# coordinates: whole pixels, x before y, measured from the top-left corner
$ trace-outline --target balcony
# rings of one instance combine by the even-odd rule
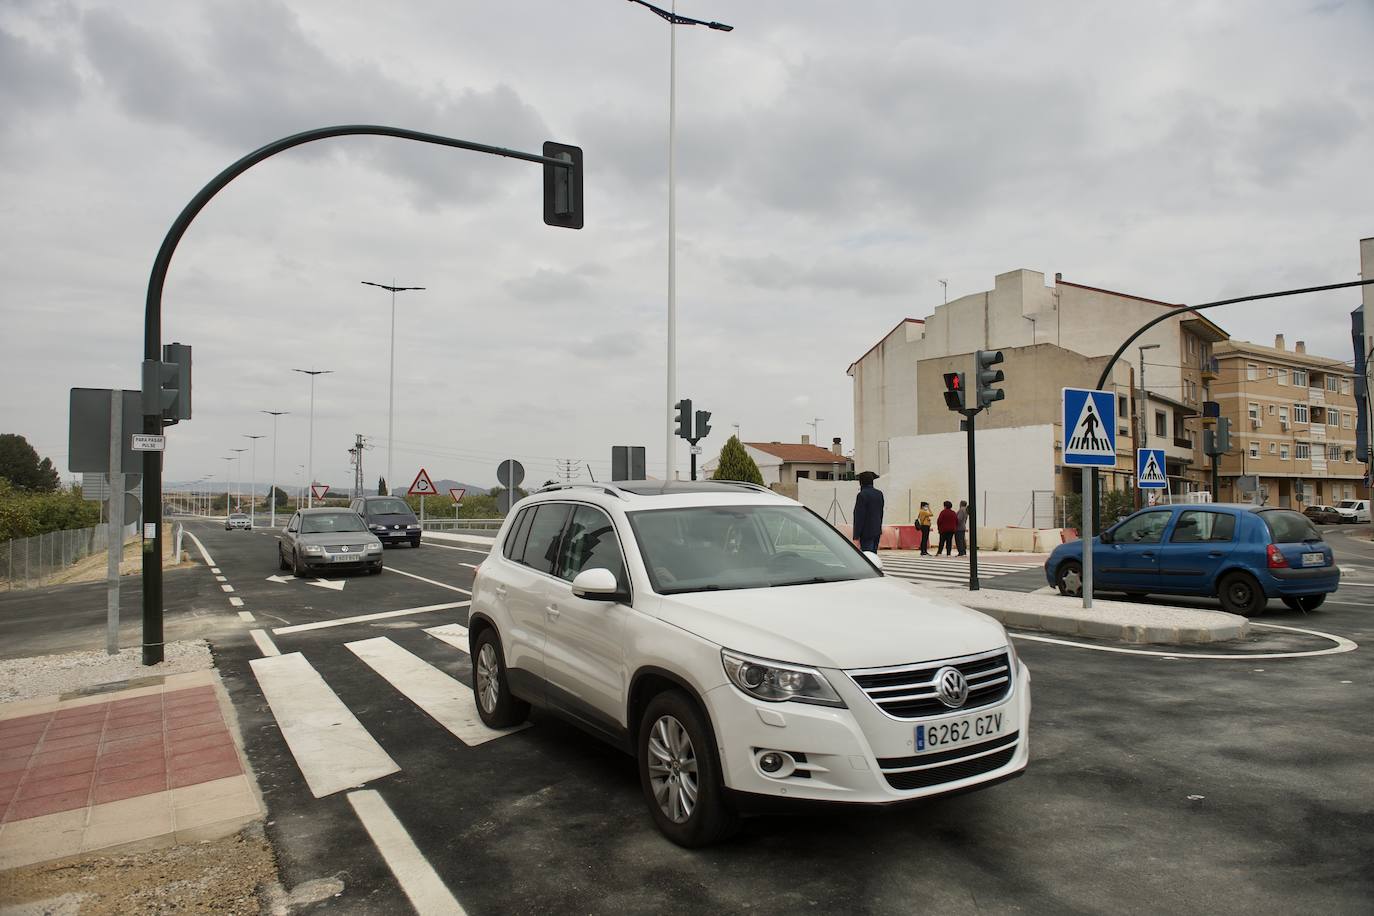
[[[1173,445],[1177,448],[1192,450],[1194,447],[1192,440],[1187,438],[1173,437]]]
[[[1215,380],[1219,374],[1219,361],[1215,358],[1203,358],[1200,363],[1201,376],[1204,381]]]
[[[1324,390],[1320,388],[1310,388],[1308,394],[1308,401],[1310,406],[1319,407],[1324,407],[1325,403]]]

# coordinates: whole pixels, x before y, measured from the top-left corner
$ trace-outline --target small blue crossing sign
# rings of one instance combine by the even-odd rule
[[[1111,467],[1116,465],[1116,433],[1115,396],[1110,392],[1085,389],[1064,388],[1062,398],[1063,460],[1066,465]]]
[[[1163,449],[1143,448],[1138,452],[1136,474],[1137,486],[1142,489],[1166,489],[1168,485],[1165,469],[1165,453]]]

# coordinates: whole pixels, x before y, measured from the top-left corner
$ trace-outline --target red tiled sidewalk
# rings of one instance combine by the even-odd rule
[[[0,824],[161,792],[243,773],[232,736],[222,716],[213,686],[205,686],[74,707],[37,715],[0,720]]]

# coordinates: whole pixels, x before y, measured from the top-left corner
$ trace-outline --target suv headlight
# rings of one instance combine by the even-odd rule
[[[316,545],[308,545],[303,549],[307,555],[321,555],[323,552],[323,547]]]
[[[409,530],[419,530],[421,526],[418,524],[410,524],[407,526]]]
[[[1019,660],[1013,640],[1009,634],[1007,637],[1007,649],[1009,661],[1009,671],[1012,678],[1014,680],[1019,670]]]
[[[721,656],[725,672],[734,685],[752,697],[769,702],[793,701],[844,708],[845,704],[820,671],[814,668],[761,659],[722,649]]]

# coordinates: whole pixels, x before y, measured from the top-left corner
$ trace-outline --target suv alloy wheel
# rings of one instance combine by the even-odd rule
[[[509,690],[499,641],[494,630],[487,628],[479,635],[473,648],[473,683],[480,719],[490,728],[507,728],[524,722],[528,717],[530,708],[528,703],[513,696]]]
[[[641,719],[637,740],[637,753],[642,787],[649,810],[659,829],[676,844],[689,848],[711,845],[731,835],[738,829],[739,819],[725,799],[717,755],[703,716],[695,704],[681,691],[671,690],[656,695],[649,703]]]

